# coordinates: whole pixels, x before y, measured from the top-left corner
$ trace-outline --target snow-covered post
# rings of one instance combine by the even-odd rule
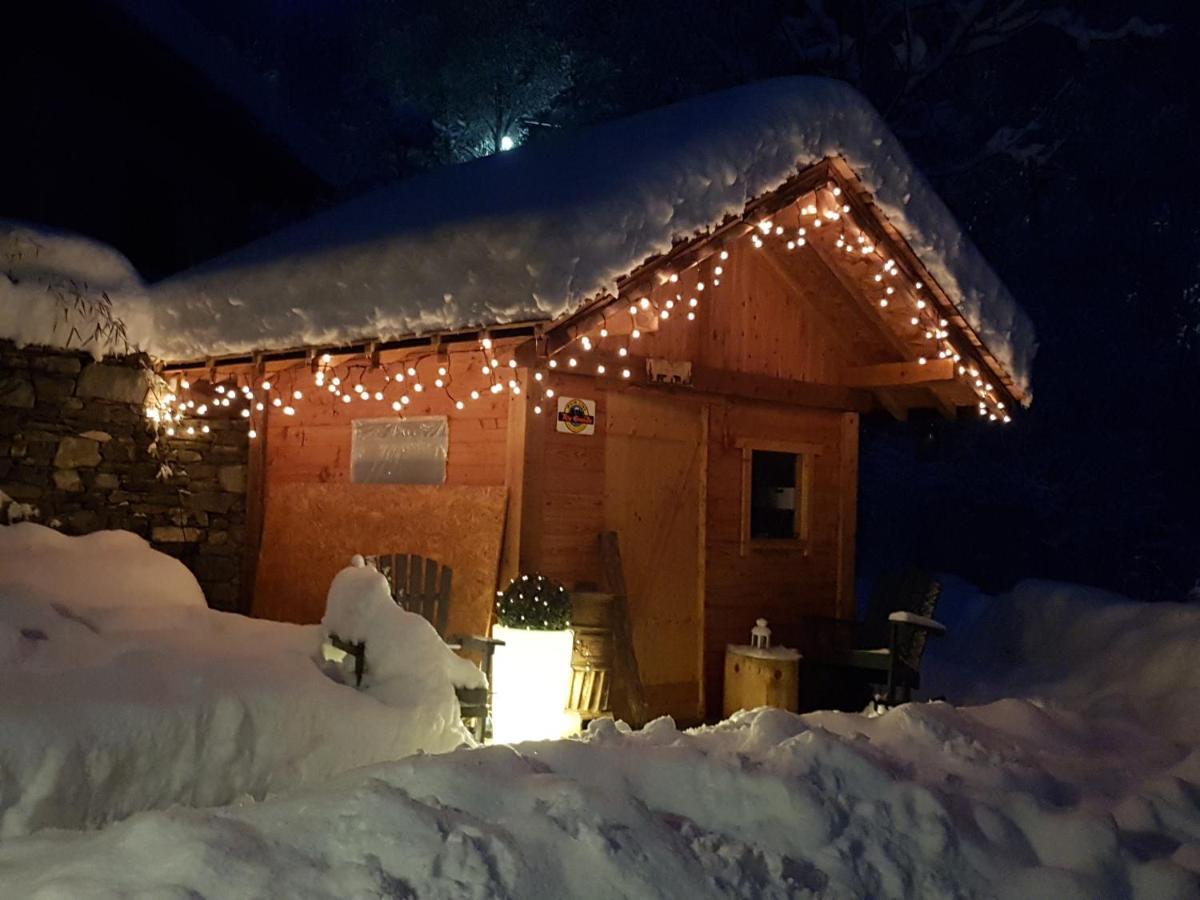
[[[578,717],[567,710],[574,634],[570,627],[570,597],[562,586],[540,575],[523,575],[513,581],[505,591],[498,593],[493,637],[506,642],[496,648],[493,664],[493,740],[498,743],[557,738],[579,729]]]

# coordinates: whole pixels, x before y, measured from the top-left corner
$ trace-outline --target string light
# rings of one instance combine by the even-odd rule
[[[917,365],[926,366],[930,357],[954,360],[957,375],[977,393],[981,415],[992,421],[1012,421],[1005,404],[977,365],[965,364],[962,353],[950,341],[949,320],[936,315],[921,280],[910,280],[894,258],[884,258],[877,243],[855,220],[849,204],[830,199],[841,197],[842,189],[835,184],[814,191],[807,202],[795,204],[803,223],[791,229],[779,221],[761,220],[748,236],[755,249],[765,248],[768,239],[791,252],[807,245],[807,226],[818,230],[825,223],[839,222],[828,240],[839,250],[878,260],[878,269],[869,276],[884,288],[877,302],[881,310],[899,309],[906,321],[934,346],[917,358]],[[228,376],[220,383],[208,386],[207,400],[190,396],[193,385],[187,377],[179,376],[175,390],[146,408],[147,417],[170,437],[179,430],[171,423],[179,421],[188,435],[196,434],[196,426],[181,422],[185,416],[205,417],[213,410],[230,408],[233,414],[250,421],[253,410],[263,413],[266,407],[281,409],[284,415],[295,416],[305,392],[291,383],[286,391],[277,389],[275,379],[287,383],[292,377],[286,368],[256,382]],[[312,370],[313,385],[348,405],[356,395],[361,402],[388,402],[393,412],[400,413],[412,403],[408,394],[389,400],[386,394],[390,385],[413,379],[410,390],[421,395],[426,387],[418,378],[419,357],[394,374],[375,363],[345,358],[335,369],[331,352],[325,352],[301,365]],[[637,316],[645,314],[657,330],[680,318],[696,322],[700,294],[728,275],[729,248],[721,247],[706,268],[703,260],[689,268],[696,274],[679,271],[664,274],[660,287],[677,284],[680,292],[659,300],[644,294],[627,305],[630,316],[629,343],[643,337]],[[457,411],[482,398],[484,390],[496,396],[506,389],[516,397],[524,390],[518,379],[499,376],[502,369],[519,370],[516,357],[502,363],[492,354],[496,346],[492,337],[484,332],[471,354],[487,353],[474,370],[492,382],[457,398],[450,396],[450,364],[438,361],[432,387],[443,391]],[[612,336],[604,319],[588,332],[578,336],[579,348],[587,354],[597,349],[597,343]],[[531,369],[527,377],[539,383],[547,400],[556,396],[545,371]],[[595,376],[609,376],[609,366],[602,362],[594,365]],[[618,359],[630,358],[630,348],[627,344],[614,350]],[[544,364],[552,372],[560,366],[552,355]],[[569,369],[579,368],[577,356],[565,357]],[[367,387],[366,373],[375,372],[375,385]],[[630,379],[633,370],[621,367],[620,378]],[[251,438],[258,434],[251,421],[247,433]],[[531,407],[540,415],[543,407],[538,402]],[[202,434],[210,433],[209,425],[200,425]],[[263,392],[261,399],[255,398],[255,388]],[[681,305],[685,314],[673,316]],[[693,281],[688,293],[684,281]]]

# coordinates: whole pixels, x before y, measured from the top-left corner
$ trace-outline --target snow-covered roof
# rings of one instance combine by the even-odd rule
[[[550,144],[533,146],[444,169],[363,196],[152,287],[154,327],[140,336],[143,348],[168,361],[308,345],[330,345],[418,333],[559,318],[604,291],[614,291],[616,281],[678,240],[709,229],[811,164],[841,155],[991,352],[1026,396],[1036,343],[1033,326],[866,99],[845,84],[823,79],[789,77],[736,88],[607,124]]]

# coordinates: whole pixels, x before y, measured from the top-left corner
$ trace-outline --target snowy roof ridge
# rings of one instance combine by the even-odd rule
[[[782,78],[739,87],[602,125],[565,139],[442,169],[362,196],[153,286],[157,332],[150,352],[172,360],[291,346],[337,344],[361,339],[558,318],[614,287],[618,279],[684,240],[742,213],[747,203],[777,188],[803,167],[840,155],[850,166],[881,209],[1026,396],[1036,342],[1033,325],[868,101],[850,86],[829,79]]]

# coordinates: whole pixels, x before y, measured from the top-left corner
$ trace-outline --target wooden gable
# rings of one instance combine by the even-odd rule
[[[696,385],[712,381],[712,373],[776,380],[781,391],[790,381],[809,385],[808,402],[824,394],[834,406],[850,409],[881,407],[902,418],[913,408],[933,408],[950,417],[965,406],[999,420],[1025,399],[946,293],[939,287],[843,160],[832,159],[805,169],[779,189],[748,205],[743,215],[648,262],[621,282],[616,295],[598,299],[549,329],[546,352],[579,359],[581,348],[607,370],[626,359],[687,360],[693,365]],[[694,327],[681,328],[675,323],[693,313]]]

